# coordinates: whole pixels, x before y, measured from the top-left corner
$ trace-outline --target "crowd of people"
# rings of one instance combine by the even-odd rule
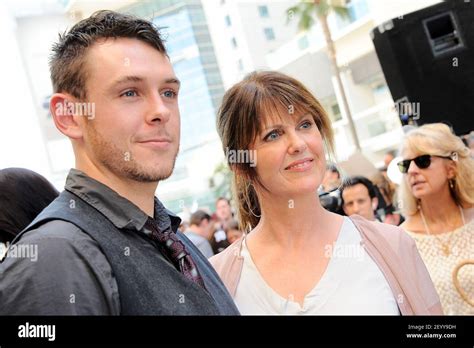
[[[0,170],[0,242],[9,249],[0,265],[0,314],[25,315],[145,315],[332,314],[355,315],[474,314],[474,275],[470,267],[474,262],[474,161],[471,149],[445,124],[427,124],[408,131],[401,140],[399,153],[387,153],[379,173],[375,177],[348,176],[338,169],[330,120],[317,98],[296,79],[276,71],[253,72],[226,92],[217,115],[217,129],[224,150],[255,151],[258,163],[227,161],[233,173],[232,192],[216,199],[214,210],[198,209],[185,222],[164,207],[155,194],[158,183],[171,175],[179,144],[179,112],[177,100],[180,82],[175,75],[160,36],[153,24],[139,18],[103,10],[76,24],[54,47],[50,70],[54,89],[50,107],[56,127],[72,141],[76,162],[61,194],[40,175],[25,169],[13,168]],[[95,100],[96,118],[56,114],[58,102]],[[390,181],[386,173],[388,165],[395,160],[403,178],[400,186]],[[19,255],[21,247],[35,246],[38,257]],[[124,161],[123,153],[132,154]]]

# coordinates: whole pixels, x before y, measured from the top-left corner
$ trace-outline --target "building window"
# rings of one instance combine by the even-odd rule
[[[242,59],[239,59],[237,63],[238,69],[239,71],[243,71],[244,68],[243,65]]]
[[[298,39],[298,48],[301,50],[303,50],[309,47],[309,43],[307,35],[305,35]]]
[[[235,38],[233,37],[232,36],[231,43],[233,48],[237,48],[238,44],[237,46],[237,42]]]
[[[275,39],[275,35],[273,29],[271,28],[264,28],[264,33],[267,40],[270,41]]]
[[[338,104],[336,103],[331,106],[331,109],[333,117],[333,121],[337,121],[342,119],[342,115]]]
[[[258,10],[260,17],[264,18],[268,18],[269,17],[269,13],[268,8],[266,5],[260,5],[262,6],[258,6]]]
[[[227,27],[231,26],[231,20],[229,16],[227,14],[225,17],[225,22]]]

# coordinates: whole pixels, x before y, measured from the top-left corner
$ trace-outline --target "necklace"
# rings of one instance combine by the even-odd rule
[[[450,240],[452,235],[449,236],[447,243],[445,243],[436,235],[432,235],[429,229],[425,218],[422,209],[420,205],[418,207],[423,222],[426,233],[431,236],[434,236],[442,246],[442,250],[445,256],[449,256],[451,252],[450,245]],[[463,227],[466,223],[465,222],[464,214],[462,209],[458,204],[458,206],[463,224]]]

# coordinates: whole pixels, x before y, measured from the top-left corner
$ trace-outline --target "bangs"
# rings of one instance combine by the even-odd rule
[[[223,151],[234,150],[243,150],[252,148],[258,138],[267,127],[288,122],[289,117],[300,117],[310,115],[317,127],[322,137],[326,152],[330,158],[334,157],[333,134],[329,118],[318,100],[300,82],[286,75],[276,72],[255,72],[250,74],[226,92],[221,105],[217,122],[220,137],[223,141]]]
[[[315,121],[319,128],[318,116],[312,112],[310,106],[300,100],[292,92],[283,90],[275,91],[270,88],[266,90],[257,90],[255,98],[255,107],[257,122],[254,123],[256,127],[251,130],[251,143],[253,143],[262,132],[273,125],[282,123],[290,117],[300,116],[304,114],[310,114]]]

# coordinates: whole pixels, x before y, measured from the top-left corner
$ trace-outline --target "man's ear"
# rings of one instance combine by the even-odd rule
[[[62,93],[56,93],[51,96],[50,103],[50,111],[57,129],[62,133],[72,139],[77,139],[82,138],[83,134],[82,127],[84,120],[79,118],[84,117],[76,115],[74,106],[77,101],[75,98],[68,94]]]
[[[372,198],[372,209],[373,211],[377,210],[378,204],[378,199],[379,198],[376,197]]]

